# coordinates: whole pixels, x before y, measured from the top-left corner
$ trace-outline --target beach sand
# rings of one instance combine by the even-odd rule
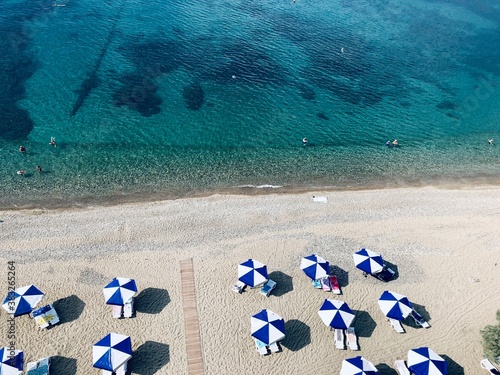
[[[396,359],[406,359],[408,349],[427,345],[448,360],[451,374],[482,374],[478,362],[483,358],[480,331],[485,325],[495,323],[495,313],[500,307],[500,191],[499,187],[481,187],[452,190],[428,188],[417,188],[276,195],[238,196],[215,195],[209,197],[81,209],[0,211],[0,254],[4,267],[5,292],[7,288],[7,261],[16,261],[16,283],[18,287],[33,283],[46,293],[46,303],[54,303],[63,323],[50,330],[39,331],[28,316],[16,317],[16,347],[25,351],[26,361],[53,355],[53,375],[98,374],[99,370],[92,368],[92,345],[109,332],[131,335],[133,345],[132,374],[188,374],[180,262],[192,257],[195,274],[196,294],[199,324],[205,374],[339,374],[342,359],[362,355],[376,365],[383,374],[397,374],[391,368]],[[334,347],[333,334],[321,321],[317,312],[325,298],[337,298],[347,302],[356,314],[354,325],[358,334],[360,352],[339,351]],[[270,309],[285,318],[287,333],[282,345],[283,352],[264,357],[259,355],[250,336],[250,316],[265,308]],[[376,300],[385,289],[406,295],[429,322],[432,328],[424,329],[405,324],[406,334],[397,334],[385,320]],[[105,305],[102,289],[114,276],[135,278],[139,289],[136,301],[137,316],[131,319],[113,320],[110,306]],[[267,264],[270,277],[279,283],[268,299],[252,288],[241,295],[230,291],[237,278],[237,264],[250,257]],[[340,280],[343,294],[338,297],[313,288],[310,281],[299,268],[301,257],[315,252],[329,261]],[[398,278],[387,284],[370,277],[366,278],[354,267],[352,254],[363,247],[379,252],[398,272]],[[1,344],[7,345],[7,313],[2,309],[0,316]],[[313,202],[312,195],[328,196],[328,203]]]

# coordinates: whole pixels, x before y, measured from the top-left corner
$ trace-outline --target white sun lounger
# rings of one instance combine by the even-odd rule
[[[244,289],[246,288],[246,284],[238,280],[236,284],[234,286],[233,284],[232,291],[233,291],[240,294],[243,293]]]
[[[495,375],[500,375],[500,371],[487,359],[485,358],[480,361],[480,364],[483,369],[487,370],[490,374]]]
[[[126,318],[131,318],[134,314],[134,298],[132,297],[124,304],[123,309],[123,317]]]
[[[405,331],[400,321],[393,319],[389,318],[388,320],[389,322],[396,332],[401,333],[405,333]]]
[[[263,285],[263,286],[260,291],[260,294],[264,295],[268,297],[270,297],[269,296],[274,288],[276,287],[277,283],[274,281],[270,279]]]
[[[344,339],[344,333],[342,329],[335,329],[334,332],[334,340],[336,348],[341,350],[345,350]]]
[[[277,342],[273,343],[269,345],[269,350],[270,348],[271,353],[275,353],[280,352],[280,348]]]
[[[264,343],[259,340],[254,338],[255,343],[257,350],[258,351],[260,355],[265,355],[269,354],[268,348],[267,347]]]
[[[32,312],[30,317],[34,318],[40,329],[46,328],[50,328],[55,325],[59,323],[59,317],[57,313],[52,304],[49,304]]]
[[[348,327],[347,331],[346,329],[347,342],[350,350],[359,350],[359,348],[357,342],[357,338],[354,327]]]
[[[430,328],[430,326],[423,318],[423,317],[414,310],[412,310],[411,314],[410,314],[413,319],[417,325],[422,327],[425,328]]]
[[[112,305],[112,314],[113,318],[114,318],[118,319],[123,317],[123,306],[116,305]]]
[[[46,357],[39,360],[35,362],[31,362],[27,364],[27,370],[26,375],[49,375],[50,373],[50,357]]]
[[[396,360],[394,364],[396,368],[396,369],[400,375],[411,375],[409,370],[406,365],[404,360]]]

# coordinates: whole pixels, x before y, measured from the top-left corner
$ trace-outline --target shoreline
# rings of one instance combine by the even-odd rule
[[[440,189],[459,190],[467,189],[496,188],[500,187],[500,177],[483,176],[479,177],[456,179],[448,178],[427,180],[380,182],[373,181],[369,184],[346,184],[342,186],[310,186],[248,185],[236,187],[181,192],[133,192],[126,194],[120,194],[97,196],[88,196],[67,200],[63,198],[58,199],[53,197],[38,199],[23,205],[14,203],[6,204],[0,202],[0,211],[45,210],[74,209],[85,209],[91,207],[109,207],[127,204],[136,204],[183,199],[209,197],[215,195],[228,195],[245,196],[302,194],[310,192],[327,192],[366,191],[400,189],[424,188],[428,187]]]

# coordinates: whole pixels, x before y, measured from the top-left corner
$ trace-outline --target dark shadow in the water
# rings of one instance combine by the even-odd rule
[[[201,108],[204,102],[204,92],[201,85],[198,83],[193,83],[183,88],[183,99],[184,97],[186,107],[191,110],[197,110]]]
[[[330,118],[323,113],[324,112],[321,112],[317,113],[317,118],[328,121],[329,119]]]
[[[161,109],[162,99],[156,93],[158,86],[147,78],[139,75],[130,75],[122,77],[123,85],[113,95],[113,102],[115,106],[121,106],[126,105],[128,108],[136,110],[143,116],[148,117],[160,113]]]
[[[156,78],[173,71],[180,67],[183,48],[181,44],[177,42],[169,40],[164,40],[149,42],[143,42],[140,37],[131,39],[131,43],[120,47],[119,51],[133,63],[136,68],[134,72],[120,76],[116,79],[121,83],[113,94],[113,102],[115,106],[121,106],[125,105],[129,108],[137,111],[142,115],[147,117],[160,113],[161,111],[162,98],[157,94],[158,86],[155,82]]]
[[[315,100],[316,96],[315,91],[310,87],[304,84],[300,83],[299,85],[298,83],[299,95],[304,99],[312,101]]]
[[[82,83],[79,89],[75,92],[79,94],[70,114],[71,118],[76,114],[83,104],[86,98],[89,96],[93,89],[97,88],[99,84],[98,72],[109,47],[116,33],[117,25],[121,15],[124,5],[122,5],[118,10],[115,18],[107,38],[103,46],[96,62],[92,70],[88,74],[86,79]]]
[[[37,70],[39,65],[34,59],[30,49],[34,31],[30,29],[31,22],[36,19],[40,22],[40,18],[53,9],[52,2],[36,0],[12,4],[3,4],[2,8],[4,12],[0,22],[0,32],[2,36],[0,40],[0,90],[0,137],[7,140],[26,139],[35,125],[30,117],[29,112],[19,106],[18,102],[26,97],[25,83]]]

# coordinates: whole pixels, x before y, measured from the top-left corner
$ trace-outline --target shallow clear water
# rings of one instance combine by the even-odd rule
[[[59,0],[57,8],[52,2],[9,0],[0,4],[0,42],[0,207],[73,205],[180,196],[221,191],[252,192],[251,186],[282,186],[281,190],[316,188],[355,188],[442,183],[498,183],[500,175],[500,133],[498,107],[500,100],[500,4],[491,1],[478,0],[469,5],[460,0],[407,2],[394,0],[378,5],[368,1],[220,1],[194,2]],[[399,139],[399,148],[384,147],[386,140]],[[51,135],[57,139],[57,148],[48,145]],[[21,144],[28,148],[26,156],[17,151]],[[489,138],[497,139],[498,144],[488,145]],[[301,144],[304,136],[310,141],[306,147]],[[42,166],[43,174],[36,173],[36,165]],[[24,168],[24,177],[15,173]]]

